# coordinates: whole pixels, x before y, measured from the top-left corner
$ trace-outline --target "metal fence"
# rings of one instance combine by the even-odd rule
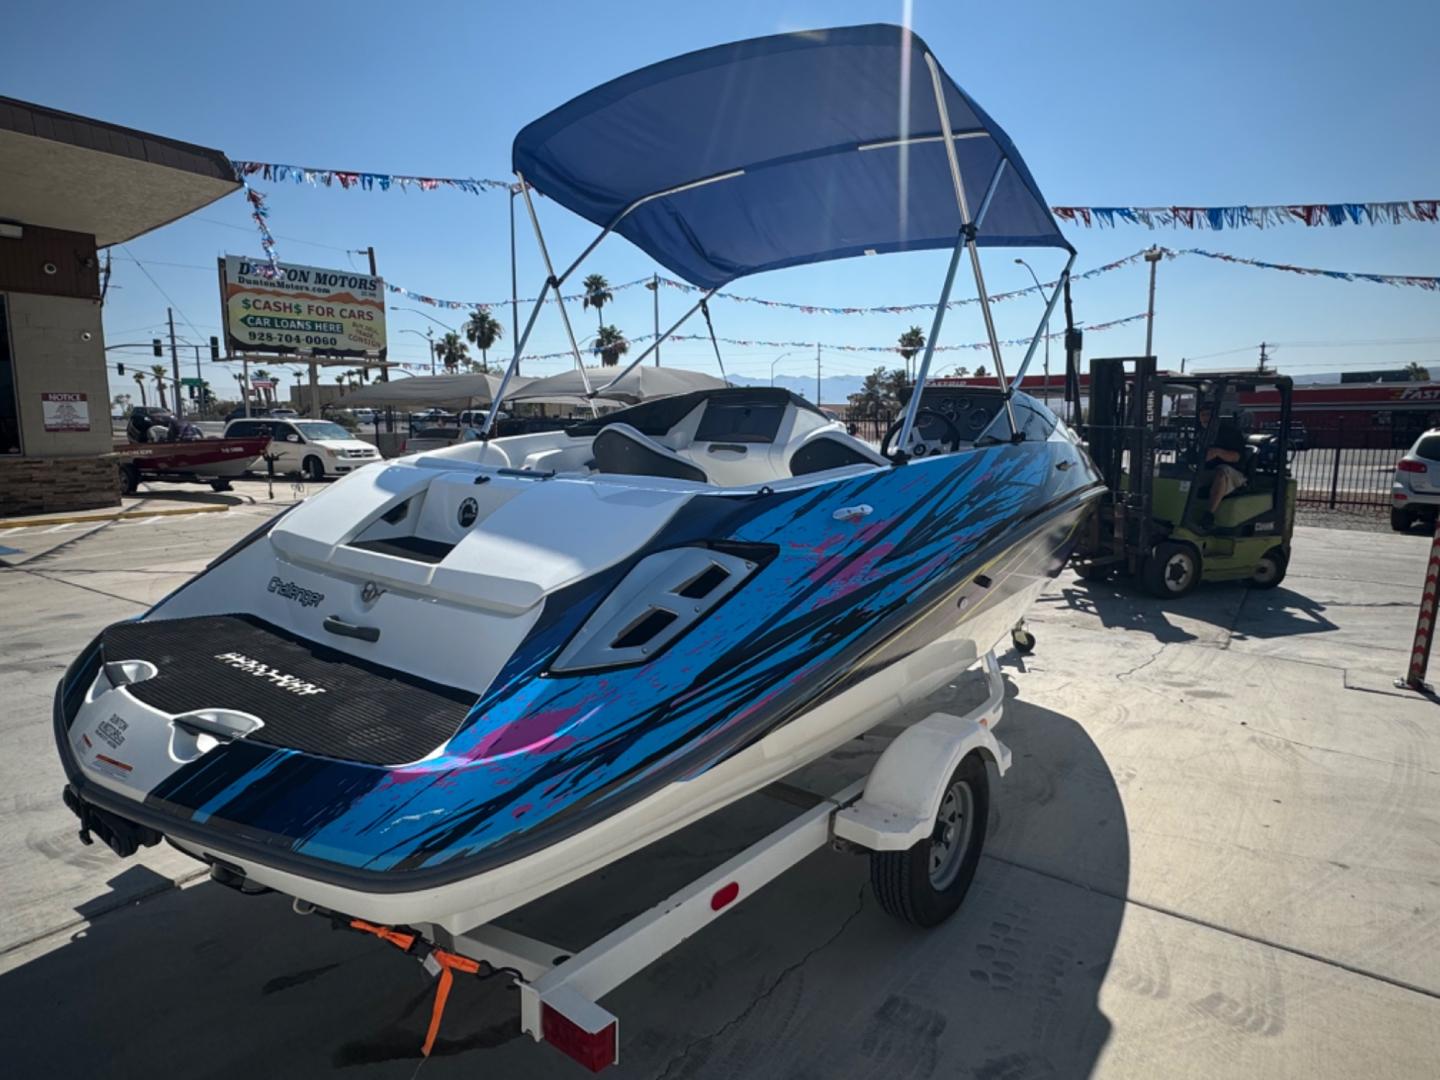
[[[1297,482],[1297,502],[1304,506],[1366,510],[1382,513],[1390,508],[1390,492],[1395,465],[1413,440],[1408,429],[1403,432],[1393,425],[1379,424],[1368,430],[1358,428],[1352,417],[1337,413],[1295,414],[1298,421],[1289,467]],[[851,433],[876,446],[899,414],[884,410],[874,411],[853,407],[845,410],[844,419]],[[1159,460],[1174,460],[1174,451],[1163,447],[1157,453]]]
[[[1408,436],[1400,440],[1390,427],[1378,426],[1370,431],[1360,431],[1342,415],[1331,414],[1319,416],[1296,414],[1304,429],[1297,428],[1298,444],[1292,452],[1290,469],[1297,482],[1297,502],[1302,505],[1336,508],[1365,509],[1381,512],[1388,510],[1391,504],[1390,495],[1395,466],[1411,444]]]

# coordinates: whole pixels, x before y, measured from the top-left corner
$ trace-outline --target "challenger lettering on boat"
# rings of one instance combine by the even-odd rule
[[[310,696],[326,693],[325,689],[291,675],[283,673],[256,659],[234,652],[215,654],[215,659],[247,674],[267,679],[278,688],[302,696]]]
[[[283,598],[295,601],[303,607],[317,607],[324,599],[324,594],[302,587],[293,582],[285,582],[276,575],[269,580],[268,591],[277,594]]]

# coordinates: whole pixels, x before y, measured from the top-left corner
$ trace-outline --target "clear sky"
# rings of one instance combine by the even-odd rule
[[[380,2],[245,4],[11,0],[0,39],[0,93],[221,149],[236,158],[381,172],[507,178],[511,138],[525,123],[597,83],[659,59],[720,42],[796,29],[902,19],[901,4],[739,0],[721,4]],[[1426,0],[1248,0],[988,4],[915,0],[913,22],[954,78],[1008,130],[1052,205],[1215,205],[1440,197],[1439,4]],[[1279,342],[1274,360],[1292,375],[1345,367],[1440,364],[1440,293],[1286,275],[1192,258],[1160,265],[1155,348],[1164,363],[1240,349],[1198,365],[1249,363],[1259,340]],[[465,300],[509,297],[507,197],[503,194],[386,193],[264,184],[282,261],[362,268],[352,250],[374,244],[386,280],[432,295]],[[146,340],[161,331],[169,295],[187,341],[219,333],[215,256],[260,251],[240,195],[114,251],[115,271],[104,315],[108,342]],[[1385,273],[1440,275],[1440,224],[1214,232],[1068,229],[1082,271],[1149,245],[1194,246],[1278,263]],[[733,291],[805,303],[865,306],[933,301],[947,256],[938,252],[822,264],[742,279]],[[916,318],[813,316],[715,301],[716,333],[737,338],[887,345]],[[1077,317],[1099,323],[1145,309],[1144,264],[1075,286]],[[625,240],[610,238],[588,264],[618,284],[655,267]],[[424,316],[390,311],[391,358],[425,360]],[[588,241],[592,227],[543,202],[539,205],[556,258]],[[651,329],[650,293],[638,288],[619,295],[604,317],[634,335]],[[1143,324],[1088,336],[1088,355],[1128,355],[1143,351]],[[1030,296],[995,307],[1001,337],[1029,333],[1041,303]],[[782,350],[726,348],[731,371],[763,377]],[[1030,283],[1006,252],[985,255],[992,292]],[[977,341],[984,333],[975,307],[949,317],[941,343]],[[708,344],[688,341],[665,348],[666,362],[714,370]],[[825,352],[825,374],[862,373],[888,357]],[[565,343],[552,308],[526,351],[555,352]],[[533,295],[542,267],[522,231],[521,295]],[[778,371],[813,374],[812,350],[781,359]],[[1031,261],[1045,278],[1060,268],[1058,254],[1039,250]],[[941,367],[987,359],[967,352],[943,358]],[[661,314],[679,315],[683,303],[672,291]],[[222,393],[233,385],[227,373],[206,373]],[[1415,345],[1326,344],[1396,340],[1425,339]],[[453,326],[461,313],[423,309]],[[530,374],[563,366],[557,361],[526,367]]]

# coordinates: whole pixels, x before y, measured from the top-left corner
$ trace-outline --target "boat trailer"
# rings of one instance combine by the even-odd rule
[[[510,978],[520,991],[520,1028],[538,1042],[547,1042],[594,1072],[619,1062],[619,1019],[597,1002],[815,851],[828,846],[843,853],[870,854],[875,894],[889,914],[920,925],[934,925],[953,912],[955,905],[932,918],[900,901],[881,879],[910,872],[909,860],[924,859],[933,881],[936,843],[954,830],[954,777],[983,765],[983,774],[1005,775],[1012,753],[992,732],[1004,713],[1004,682],[993,650],[980,660],[988,691],[982,704],[960,715],[936,711],[905,728],[881,754],[868,774],[827,797],[779,782],[757,792],[807,807],[784,825],[577,953],[488,923],[456,935],[434,925],[386,928],[294,900],[296,913],[327,916],[335,926],[377,936],[419,960],[438,982],[423,1054],[428,1057],[436,1041],[455,973]],[[977,862],[984,840],[988,800],[983,791],[965,823],[962,846],[952,849],[955,860]]]

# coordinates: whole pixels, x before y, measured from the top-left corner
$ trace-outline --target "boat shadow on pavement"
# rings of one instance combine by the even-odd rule
[[[1126,818],[1115,776],[1075,720],[1012,697],[999,733],[1013,751],[1013,768],[992,792],[989,844],[970,894],[957,916],[932,931],[911,928],[886,917],[872,898],[865,859],[822,850],[607,997],[604,1004],[620,1017],[622,1058],[615,1077],[769,1077],[806,1080],[834,1077],[1084,1077],[1091,1072],[1111,1030],[1098,1002],[1121,926],[1130,864]],[[330,931],[321,919],[294,916],[285,897],[245,896],[208,881],[111,911],[63,940],[21,947],[0,977],[0,1002],[11,1034],[10,1075],[213,1076],[414,1075],[435,985],[414,960],[361,935]],[[733,854],[795,811],[753,796],[503,920],[569,949],[587,942]],[[519,1031],[516,992],[501,982],[461,978],[450,998],[442,1033],[423,1076],[574,1077],[578,1068],[552,1048],[535,1045]],[[815,788],[862,774],[896,729],[892,724],[815,764],[794,779]],[[1165,996],[1164,964],[1114,973],[1128,992]],[[943,697],[924,704],[917,715],[948,705]]]

